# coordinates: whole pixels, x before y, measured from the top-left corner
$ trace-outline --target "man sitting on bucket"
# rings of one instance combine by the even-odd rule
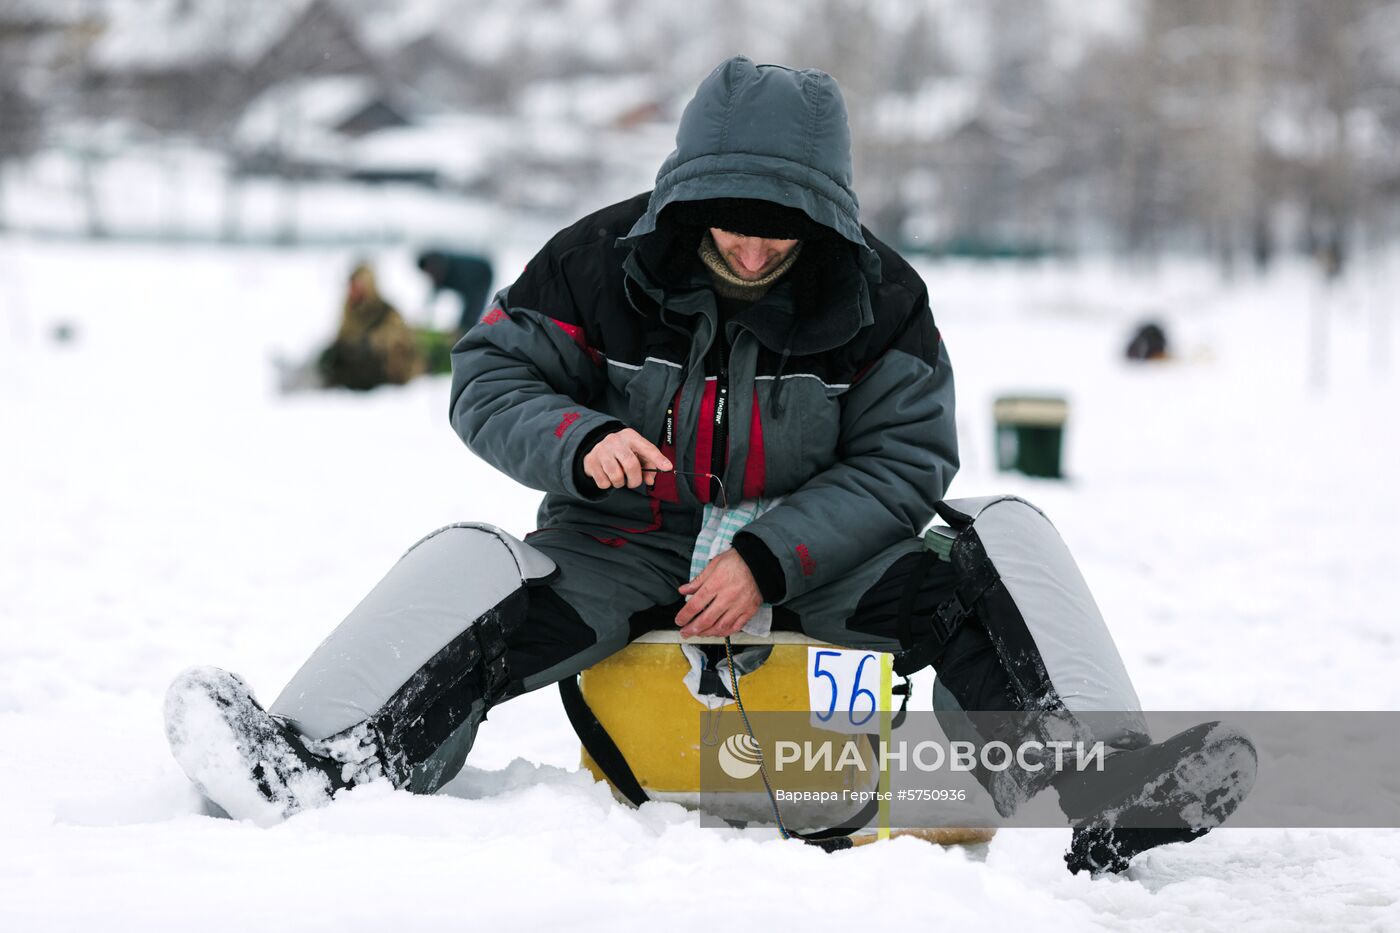
[[[1022,594],[1002,553],[1034,539],[1002,526],[941,501],[957,467],[952,370],[920,278],[904,259],[859,224],[845,103],[830,75],[732,58],[705,78],[681,119],[676,142],[651,192],[599,210],[555,235],[454,349],[450,422],[474,453],[522,484],[545,491],[536,529],[523,542],[490,525],[467,523],[442,529],[415,545],[315,653],[266,713],[239,677],[208,667],[185,672],[167,694],[167,730],[177,759],[204,793],[235,817],[271,822],[329,800],[339,789],[375,779],[430,794],[459,771],[487,710],[512,697],[576,675],[652,628],[678,627],[682,636],[728,636],[758,621],[842,646],[895,652],[905,668],[933,664],[943,693],[962,710],[1039,712],[1072,735],[1088,735],[1074,711],[1139,709],[1125,672],[1083,696],[1095,670],[1121,671],[1121,661],[1085,590],[1069,611],[1042,612]],[[1113,731],[1103,773],[1089,777],[1013,767],[984,782],[1003,814],[1052,784],[1074,829],[1070,869],[1121,870],[1139,850],[1196,837],[1226,819],[1252,784],[1256,757],[1247,737],[1208,723],[1155,745],[1131,726]],[[920,537],[936,507],[965,527],[949,563],[924,548]],[[1047,547],[1041,574],[1061,574],[1083,586],[1070,558]],[[1118,814],[1146,808],[1159,819],[1152,830],[1118,825]]]

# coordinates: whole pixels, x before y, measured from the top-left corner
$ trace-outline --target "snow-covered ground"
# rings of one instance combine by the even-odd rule
[[[166,682],[185,665],[209,662],[242,673],[269,701],[324,634],[422,532],[456,519],[479,519],[526,532],[538,497],[477,462],[447,427],[445,379],[361,395],[277,396],[268,359],[276,352],[305,353],[332,328],[350,252],[0,243],[0,930],[618,929],[645,925],[690,930],[799,928],[1277,930],[1400,929],[1400,833],[1391,831],[1229,830],[1141,857],[1127,876],[1097,881],[1067,875],[1060,861],[1067,831],[1004,831],[981,853],[902,840],[831,856],[762,835],[702,829],[680,808],[656,803],[631,812],[577,771],[578,749],[551,690],[519,699],[492,713],[467,770],[442,796],[421,798],[371,787],[270,830],[208,817],[165,748],[159,705]],[[1321,294],[1304,268],[1226,287],[1200,268],[940,266],[927,269],[936,314],[956,364],[965,462],[954,496],[1013,490],[1046,508],[1079,558],[1147,706],[1166,709],[1395,709],[1400,703],[1397,609],[1400,352],[1374,347],[1375,309],[1400,287],[1400,265],[1367,267],[1331,299],[1323,387],[1310,323]],[[1063,392],[1072,404],[1064,482],[1033,481],[994,473],[990,399],[1020,390]],[[1150,310],[1165,319],[1180,352],[1175,363],[1131,368],[1118,358],[1132,320]],[[413,315],[425,294],[405,254],[379,256],[385,292]],[[498,255],[498,269],[518,270],[531,243]]]

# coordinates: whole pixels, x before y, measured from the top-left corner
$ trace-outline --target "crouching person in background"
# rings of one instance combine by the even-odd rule
[[[424,367],[416,336],[396,309],[380,295],[372,269],[366,262],[354,267],[349,280],[340,327],[335,340],[320,356],[318,366],[325,387],[342,387],[357,390],[367,390],[383,384],[404,384],[423,372]]]

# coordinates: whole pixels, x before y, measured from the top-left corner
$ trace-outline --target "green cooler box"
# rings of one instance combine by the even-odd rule
[[[1064,431],[1068,413],[1068,403],[1064,398],[1044,396],[1013,396],[998,398],[994,404],[998,470],[1018,471],[1030,476],[1062,479],[1061,460]]]

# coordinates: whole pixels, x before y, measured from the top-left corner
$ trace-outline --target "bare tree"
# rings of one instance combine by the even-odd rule
[[[26,91],[20,74],[7,57],[0,57],[0,231],[7,227],[4,198],[6,169],[13,163],[27,158],[35,151],[40,141],[43,124],[41,109]]]

